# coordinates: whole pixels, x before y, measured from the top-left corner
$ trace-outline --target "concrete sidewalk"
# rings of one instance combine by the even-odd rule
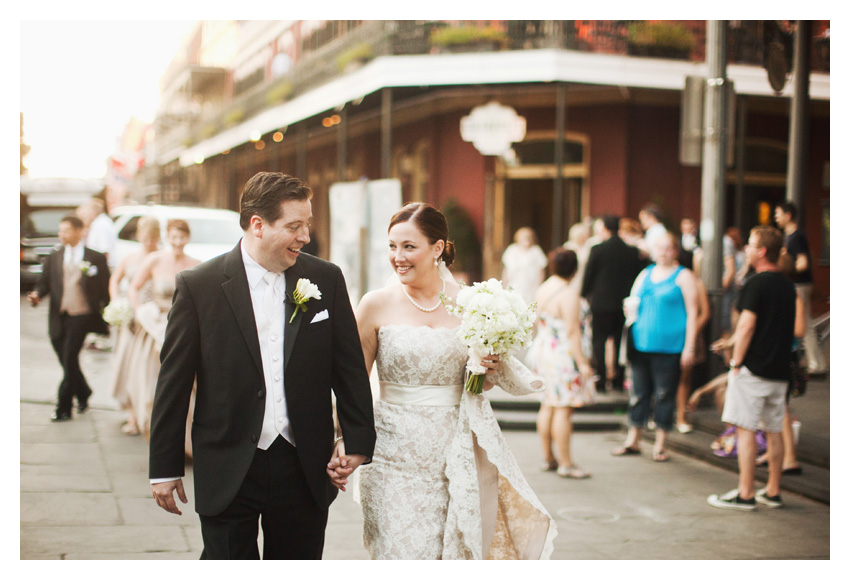
[[[526,432],[507,432],[506,438],[533,489],[556,520],[559,530],[553,558],[590,560],[713,559],[830,559],[830,507],[791,493],[784,493],[785,507],[773,510],[762,507],[748,513],[719,510],[706,504],[706,496],[733,488],[737,478],[728,471],[676,453],[666,465],[652,462],[648,456],[614,458],[608,451],[621,440],[621,433],[578,433],[573,441],[577,462],[594,473],[590,480],[567,480],[536,470],[540,455],[536,435]],[[199,521],[192,507],[193,490],[190,466],[185,480],[190,500],[181,517],[166,513],[154,504],[147,479],[147,447],[145,438],[121,434],[122,413],[113,410],[94,409],[66,423],[53,424],[46,421],[53,407],[47,404],[21,403],[21,559],[197,559],[202,549]],[[331,506],[324,559],[368,559],[361,541],[362,515],[349,490]]]

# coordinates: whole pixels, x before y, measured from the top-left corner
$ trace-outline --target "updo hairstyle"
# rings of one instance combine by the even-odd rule
[[[158,218],[151,216],[145,216],[140,218],[138,222],[136,234],[137,239],[141,240],[142,235],[146,233],[150,235],[153,239],[159,240],[161,237],[161,227]]]
[[[568,281],[571,280],[576,273],[578,265],[578,260],[575,252],[562,247],[558,247],[549,253],[549,271],[550,275],[554,275],[562,278]]]
[[[397,224],[410,221],[428,239],[431,246],[441,239],[446,243],[440,258],[448,268],[453,262],[455,257],[455,246],[448,238],[448,225],[444,213],[428,203],[414,202],[406,205],[393,216],[388,227],[388,231]]]

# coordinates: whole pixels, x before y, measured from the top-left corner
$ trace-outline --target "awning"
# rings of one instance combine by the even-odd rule
[[[696,62],[591,53],[554,49],[479,53],[395,56],[378,57],[356,71],[338,77],[320,87],[266,111],[189,148],[173,151],[166,162],[179,155],[180,164],[185,167],[250,141],[252,133],[266,134],[389,87],[447,86],[518,83],[563,82],[613,86],[683,90],[687,76],[707,76],[707,65],[703,62]],[[787,83],[784,91],[778,96],[770,87],[765,69],[756,66],[728,65],[727,77],[734,82],[735,92],[742,95],[791,97],[794,83]],[[815,100],[830,100],[830,74],[814,73],[810,77],[810,99]]]

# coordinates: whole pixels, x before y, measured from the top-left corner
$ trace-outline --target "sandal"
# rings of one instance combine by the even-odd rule
[[[121,428],[122,433],[129,435],[139,435],[139,431],[136,426],[129,423],[125,423]]]
[[[590,477],[590,473],[585,471],[574,465],[569,467],[562,466],[557,468],[557,475],[564,478],[579,479],[585,479]]]
[[[544,461],[539,467],[540,471],[545,472],[555,471],[558,469],[558,465],[556,461],[552,460],[553,461]]]
[[[627,446],[622,446],[624,447],[617,448],[611,451],[611,455],[616,456],[638,455],[642,454],[639,448],[637,449]]]
[[[654,449],[652,460],[658,462],[664,462],[669,461],[670,457],[665,450],[655,451]]]

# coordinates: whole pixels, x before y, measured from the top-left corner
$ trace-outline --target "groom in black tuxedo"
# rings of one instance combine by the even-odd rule
[[[200,517],[204,546],[202,559],[258,559],[258,518],[262,516],[265,559],[321,559],[329,506],[345,480],[332,480],[326,469],[330,458],[340,456],[350,472],[373,456],[375,434],[370,386],[352,308],[342,273],[337,266],[299,251],[309,240],[312,191],[303,181],[285,174],[260,172],[248,181],[241,197],[240,224],[245,234],[234,250],[177,275],[176,288],[161,354],[161,367],[153,405],[150,446],[150,477],[156,503],[170,512],[180,514],[174,495],[187,502],[180,477],[184,474],[184,434],[193,384],[197,380],[192,436],[196,510]],[[315,285],[322,296],[314,295],[299,309],[294,288],[301,278]],[[335,398],[341,437],[334,438],[332,392]]]
[[[51,422],[71,420],[73,400],[77,400],[78,412],[84,412],[88,406],[88,400],[92,392],[80,368],[79,355],[88,332],[108,334],[109,330],[100,313],[109,301],[108,287],[110,275],[105,255],[83,246],[83,223],[77,216],[69,215],[60,220],[58,234],[61,244],[47,258],[41,275],[27,300],[36,307],[44,296],[50,295],[48,329],[51,343],[62,366],[64,375],[58,390],[58,403]]]

